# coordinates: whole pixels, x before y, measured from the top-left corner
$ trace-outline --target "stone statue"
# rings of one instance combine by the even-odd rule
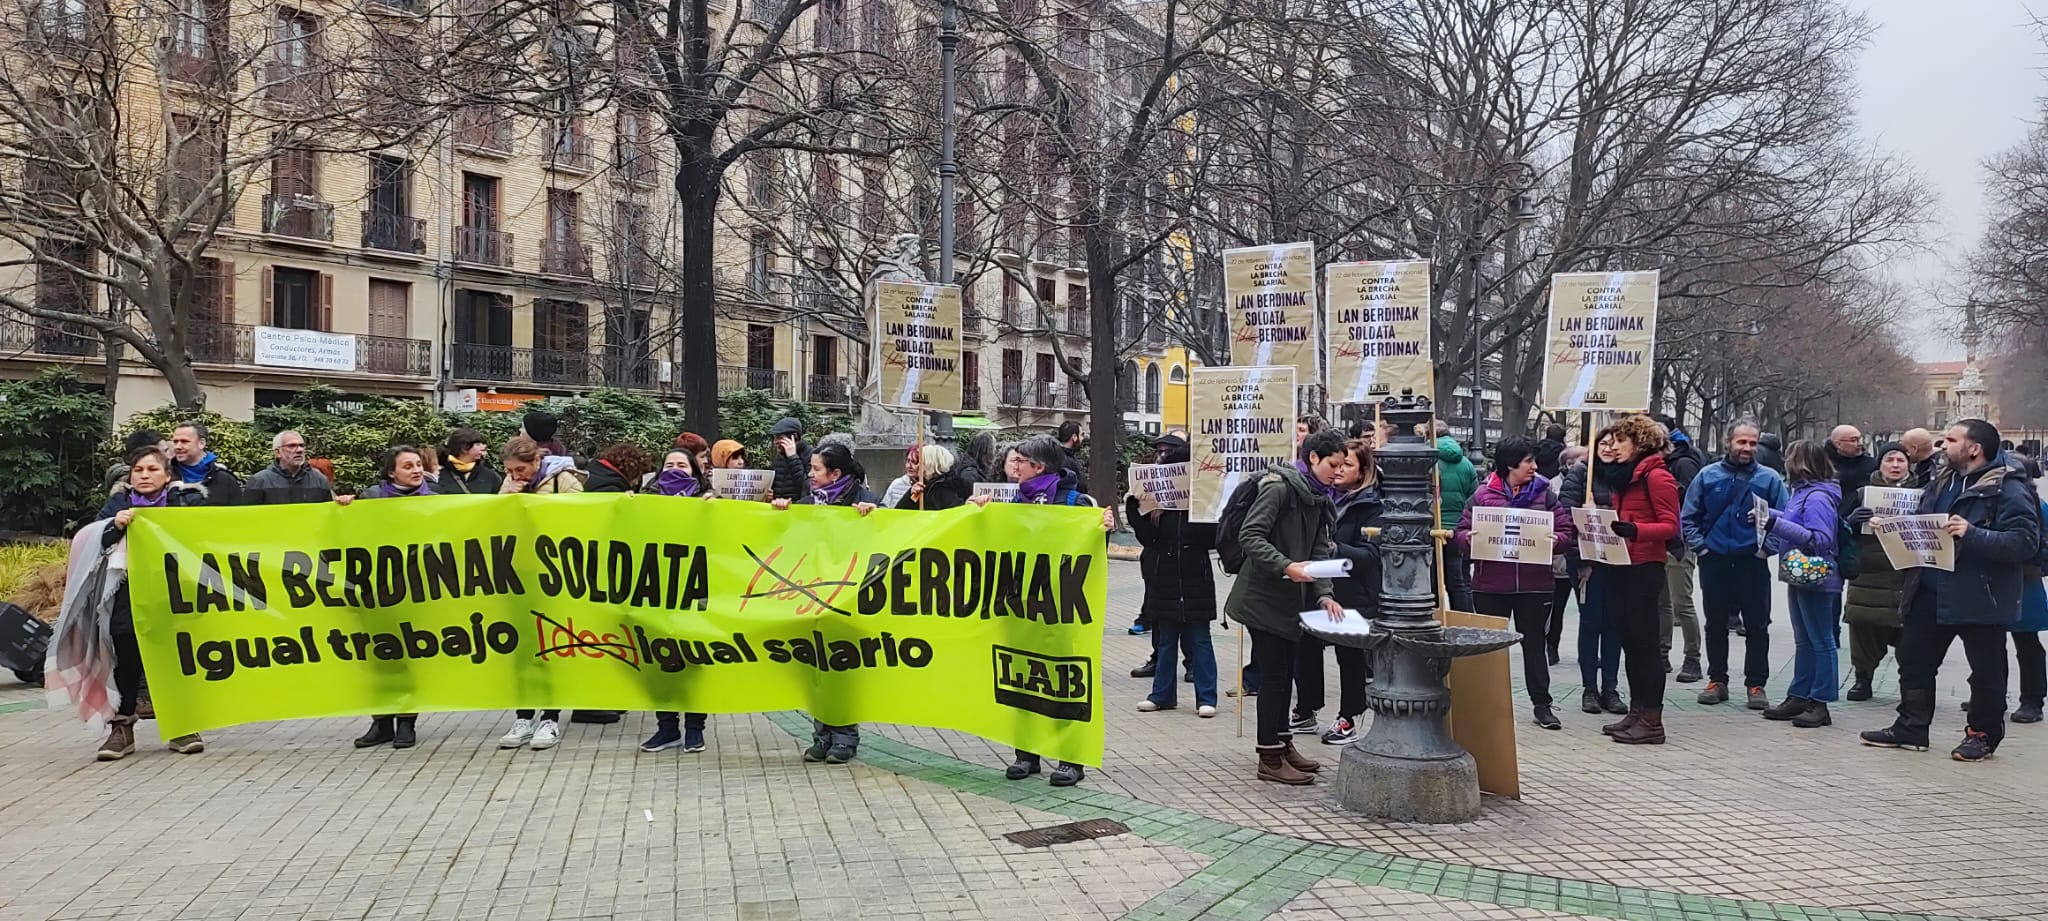
[[[868,276],[865,293],[869,304],[873,303],[877,284],[884,282],[925,283],[928,279],[920,266],[924,247],[921,237],[914,234],[897,234],[892,238]]]
[[[914,443],[921,426],[918,410],[881,405],[877,390],[879,376],[871,371],[863,382],[857,439],[862,446],[900,447]],[[921,284],[930,282],[921,267],[924,251],[923,238],[914,234],[897,234],[891,238],[868,277],[864,290],[864,303],[871,311],[876,302],[879,284],[885,282],[916,283]]]

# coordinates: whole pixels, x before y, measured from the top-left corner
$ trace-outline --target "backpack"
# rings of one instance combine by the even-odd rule
[[[1233,576],[1239,573],[1246,560],[1246,556],[1240,542],[1240,532],[1249,509],[1256,497],[1259,485],[1266,475],[1262,472],[1257,476],[1238,485],[1229,496],[1219,519],[1214,545],[1225,572]]]
[[[1844,581],[1856,579],[1860,574],[1860,547],[1856,530],[1844,517],[1837,515],[1837,554],[1834,565]]]

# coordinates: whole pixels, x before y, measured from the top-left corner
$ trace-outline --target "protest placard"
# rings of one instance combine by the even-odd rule
[[[1231,336],[1230,363],[1237,366],[1285,366],[1294,369],[1296,382],[1304,384],[1319,381],[1318,344],[1316,340],[1315,278],[1312,243],[1300,242],[1223,250],[1225,299],[1228,309]]]
[[[959,411],[963,381],[959,369],[962,306],[961,289],[956,285],[885,282],[877,283],[875,339],[882,402],[896,406],[951,411]]]
[[[1000,482],[975,483],[972,489],[972,496],[987,495],[992,497],[992,503],[1005,503],[1014,502],[1020,484]]]
[[[1553,514],[1542,510],[1475,506],[1471,509],[1472,521],[1470,540],[1472,558],[1479,560],[1549,566],[1552,562],[1555,524]]]
[[[1331,403],[1377,402],[1407,389],[1426,396],[1432,393],[1434,375],[1431,333],[1431,264],[1425,261],[1334,263],[1326,266],[1327,315],[1323,326],[1328,336],[1329,392]]]
[[[1574,507],[1571,511],[1578,534],[1578,545],[1581,558],[1586,561],[1621,566],[1630,565],[1626,540],[1611,529],[1618,516],[1613,510],[1598,508]]]
[[[1293,462],[1296,394],[1295,368],[1287,367],[1245,368],[1196,368],[1190,373],[1191,441],[1190,509],[1192,522],[1217,522],[1229,497],[1239,484],[1265,471],[1269,465]]]
[[[1886,518],[1873,518],[1870,523],[1872,531],[1878,538],[1887,558],[1895,569],[1916,568],[1930,568],[1953,572],[1955,567],[1954,537],[1946,530],[1949,516],[1942,514],[1915,514]]]
[[[1863,490],[1863,506],[1872,509],[1873,518],[1892,518],[1916,514],[1922,492],[1920,489],[1873,486],[1866,486]],[[1864,533],[1874,533],[1867,521],[1863,528]]]
[[[1563,273],[1553,276],[1550,294],[1543,404],[1547,409],[1636,410],[1649,408],[1658,302],[1658,272]]]
[[[768,501],[772,490],[774,471],[768,470],[725,468],[716,468],[711,471],[712,493],[720,498],[748,501]]]
[[[1129,470],[1130,488],[1139,501],[1140,515],[1157,509],[1186,511],[1189,507],[1189,492],[1190,464],[1186,462],[1169,464],[1132,465]]]

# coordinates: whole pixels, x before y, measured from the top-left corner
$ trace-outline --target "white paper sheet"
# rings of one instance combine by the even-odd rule
[[[1370,633],[1370,622],[1354,609],[1344,608],[1344,619],[1340,622],[1330,620],[1328,613],[1322,607],[1301,612],[1300,617],[1303,625],[1321,633],[1357,636],[1364,636]]]

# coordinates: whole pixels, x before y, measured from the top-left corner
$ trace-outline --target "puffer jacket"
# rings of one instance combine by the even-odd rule
[[[1960,474],[1952,467],[1943,469],[1923,492],[1918,513],[1955,515],[1971,523],[1967,533],[1955,541],[1955,570],[1951,573],[1924,567],[1913,568],[1906,574],[1901,607],[1910,607],[1919,591],[1934,590],[1937,622],[1945,624],[2008,626],[2018,620],[2027,564],[2033,561],[2040,548],[2042,527],[2038,502],[2026,480],[2002,454],[1972,473]]]
[[[628,483],[623,473],[605,461],[600,460],[593,465],[583,485],[582,491],[590,493],[625,493],[636,492],[634,485]]]
[[[1675,480],[1667,469],[1663,455],[1651,454],[1640,459],[1635,465],[1628,481],[1611,500],[1609,507],[1617,512],[1618,521],[1636,524],[1638,534],[1627,542],[1631,565],[1665,562],[1668,558],[1667,545],[1680,534],[1678,493]]]
[[[1374,481],[1339,498],[1335,508],[1335,522],[1331,535],[1335,557],[1351,561],[1352,567],[1348,577],[1331,581],[1339,603],[1369,619],[1379,612],[1382,581],[1382,566],[1378,539],[1365,536],[1366,529],[1382,527],[1385,511],[1384,496],[1377,476]]]
[[[1329,550],[1332,517],[1330,498],[1293,465],[1274,465],[1258,476],[1257,489],[1238,534],[1246,558],[1234,581],[1224,608],[1227,616],[1247,626],[1294,641],[1301,635],[1299,614],[1336,595],[1329,579],[1300,584],[1286,579],[1286,566],[1319,558]]]
[[[1838,556],[1839,508],[1842,501],[1840,483],[1834,479],[1801,485],[1795,489],[1784,512],[1770,516],[1767,534],[1767,551],[1776,556],[1795,549],[1807,555],[1828,561],[1831,571],[1822,585],[1814,587],[1794,587],[1826,594],[1841,591],[1842,583],[1839,568],[1832,565]]]
[[[1137,498],[1126,499],[1126,516],[1141,547],[1140,568],[1145,591],[1138,619],[1143,622],[1205,623],[1216,619],[1216,594],[1211,553],[1217,528],[1215,524],[1190,522],[1188,511],[1160,510],[1153,514],[1139,514]]]
[[[1450,528],[1456,525],[1466,504],[1478,488],[1479,475],[1460,445],[1449,436],[1441,436],[1436,441],[1441,499],[1440,528]]]
[[[1454,535],[1461,554],[1473,561],[1472,588],[1474,592],[1493,594],[1550,593],[1555,589],[1555,578],[1551,563],[1523,564],[1474,559],[1471,550],[1473,508],[1515,508],[1549,512],[1552,521],[1553,547],[1563,547],[1576,542],[1577,533],[1568,509],[1553,499],[1548,481],[1539,475],[1531,482],[1529,494],[1518,501],[1497,472],[1488,475],[1460,516]]]
[[[1902,626],[1900,602],[1905,573],[1893,568],[1876,535],[1858,528],[1858,575],[1848,582],[1845,591],[1844,622],[1883,628],[1898,628]],[[1872,478],[1870,485],[1912,488],[1920,485],[1918,479],[1909,473],[1905,481],[1894,483],[1883,482],[1881,476]]]
[[[549,495],[556,494],[579,494],[584,492],[585,473],[577,469],[572,458],[555,455],[544,455],[541,459],[536,479],[525,491],[529,494]],[[506,477],[500,488],[501,494],[512,494],[519,491],[514,488],[516,480]]]

